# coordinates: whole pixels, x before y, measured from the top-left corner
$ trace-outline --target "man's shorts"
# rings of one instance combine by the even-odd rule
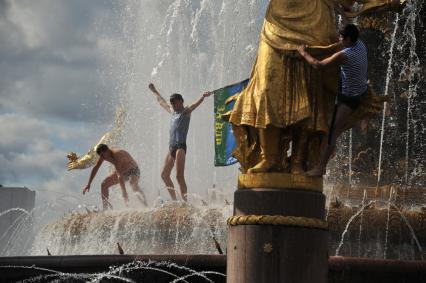
[[[129,180],[131,176],[141,177],[140,176],[140,169],[138,167],[134,167],[130,169],[125,173],[124,172],[123,176],[127,182]]]
[[[338,99],[337,97],[338,103],[346,105],[348,107],[354,111],[355,110],[360,106],[362,98],[367,94],[367,91],[360,95],[352,96],[346,96],[340,93],[338,95]]]
[[[176,157],[176,151],[179,149],[183,149],[185,152],[186,154],[187,147],[186,143],[177,143],[179,144],[171,145],[169,147],[169,151],[171,156],[175,159]]]

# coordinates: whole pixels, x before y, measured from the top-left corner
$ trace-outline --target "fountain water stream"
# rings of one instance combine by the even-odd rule
[[[142,171],[142,185],[150,199],[158,198],[158,192],[164,198],[168,197],[160,176],[163,160],[167,152],[169,116],[158,104],[147,88],[149,82],[155,83],[161,94],[166,98],[173,92],[181,93],[187,105],[196,100],[204,91],[216,89],[247,78],[256,55],[257,43],[265,9],[269,1],[235,1],[231,0],[211,1],[192,1],[188,0],[162,1],[129,1],[117,4],[118,22],[112,24],[122,30],[113,49],[105,53],[105,57],[112,62],[113,69],[104,71],[116,81],[117,98],[127,111],[120,145],[135,155]],[[218,188],[232,192],[238,167],[218,168],[213,167],[213,112],[205,109],[212,109],[213,100],[209,98],[193,113],[187,142],[188,146],[186,168],[186,178],[189,185],[188,192],[197,194],[204,198],[214,183]],[[214,173],[221,177],[213,180]]]
[[[384,96],[388,95],[390,79],[392,78],[393,74],[392,68],[393,58],[393,53],[396,39],[395,41],[396,32],[398,28],[399,16],[400,15],[396,14],[394,23],[394,27],[391,38],[391,42],[389,50],[389,56],[388,65],[386,73]],[[377,179],[377,188],[380,184],[381,176],[382,159],[383,151],[383,145],[385,130],[385,122],[387,107],[387,102],[385,102],[383,107],[382,118],[380,137],[379,156],[378,168]],[[395,103],[395,107],[397,107],[396,100],[396,92],[394,92],[393,100]]]
[[[414,0],[409,0],[403,11],[398,14],[389,14],[376,22],[376,26],[368,27],[366,32],[361,34],[363,40],[367,42],[369,53],[369,76],[374,88],[384,95],[390,97],[389,101],[384,103],[381,120],[371,119],[368,124],[354,129],[348,136],[344,135],[339,142],[339,151],[331,171],[335,174],[332,178],[353,186],[358,184],[379,187],[385,184],[395,184],[407,186],[425,186],[424,139],[424,112],[425,102],[420,93],[424,92],[421,86],[423,73],[420,67],[421,62],[424,58],[418,37],[422,35],[422,12],[425,8],[422,1]],[[377,41],[373,40],[374,29],[383,31],[382,37],[376,32]],[[387,21],[386,28],[380,27],[380,21]],[[364,166],[363,162],[371,164],[375,163],[377,167]],[[367,154],[363,154],[364,161],[359,156],[368,150],[373,150]],[[371,157],[376,151],[378,156]],[[365,145],[366,137],[369,143]],[[363,20],[359,20],[362,26]],[[369,131],[367,135],[364,131]],[[375,175],[375,180],[371,177]],[[374,44],[370,45],[372,40]]]
[[[374,204],[384,204],[388,206],[390,212],[390,208],[394,209],[399,214],[410,231],[411,235],[421,255],[422,260],[423,258],[423,250],[415,233],[411,225],[407,219],[398,207],[394,204],[389,201],[375,200],[373,200],[364,205],[354,214],[352,216],[346,224],[345,230],[342,233],[340,242],[336,250],[336,251],[335,255],[338,256],[341,249],[344,243],[345,235],[347,234],[349,227],[354,220],[356,218],[361,215],[366,208]]]

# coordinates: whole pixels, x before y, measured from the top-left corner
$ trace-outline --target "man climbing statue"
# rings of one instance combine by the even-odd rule
[[[298,49],[299,53],[304,57],[309,64],[315,68],[322,68],[331,65],[340,65],[340,85],[337,99],[338,101],[334,111],[330,126],[329,135],[328,139],[323,139],[323,143],[321,147],[320,159],[317,165],[305,174],[312,177],[324,175],[327,163],[335,148],[337,138],[348,128],[346,126],[348,118],[360,105],[361,99],[367,95],[368,83],[367,73],[368,65],[367,50],[365,45],[359,38],[359,30],[354,24],[348,24],[340,33],[340,39],[344,49],[322,60],[318,60],[311,56],[306,50],[306,46],[301,45]]]

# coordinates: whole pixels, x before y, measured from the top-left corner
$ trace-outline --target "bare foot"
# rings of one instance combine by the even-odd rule
[[[325,174],[325,170],[318,168],[313,168],[313,169],[306,172],[305,175],[309,177],[320,177],[324,175]]]
[[[247,173],[249,174],[258,173],[262,173],[269,172],[274,170],[276,166],[276,164],[268,160],[264,159],[258,163],[253,167],[249,169],[248,169]]]

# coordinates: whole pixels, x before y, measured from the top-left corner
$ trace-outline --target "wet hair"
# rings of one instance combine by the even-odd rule
[[[344,38],[348,37],[352,40],[351,41],[355,43],[358,39],[359,35],[359,31],[356,25],[352,24],[347,24],[344,28],[344,29],[340,31],[340,33],[343,37]]]
[[[184,100],[181,94],[177,93],[173,93],[170,97],[170,101],[179,100],[181,100],[183,102]]]
[[[108,150],[109,150],[108,146],[105,144],[99,144],[96,149],[96,153],[99,155],[103,152],[107,151]]]

